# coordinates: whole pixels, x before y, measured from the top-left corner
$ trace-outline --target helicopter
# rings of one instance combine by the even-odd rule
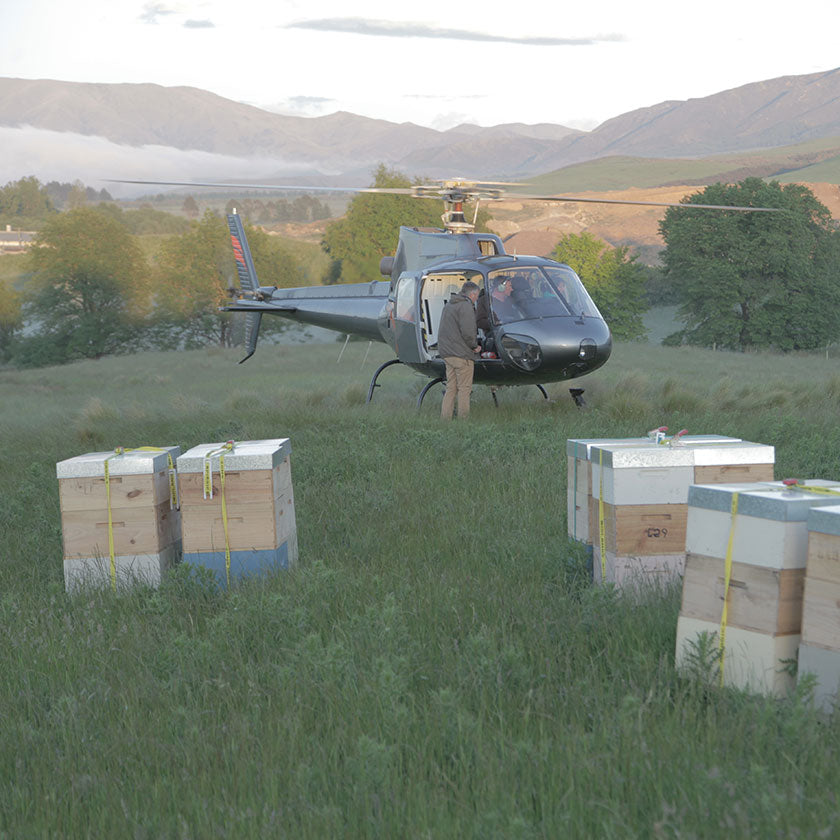
[[[501,200],[506,184],[455,179],[405,188],[340,188],[346,192],[395,194],[442,199],[445,208],[440,229],[401,227],[395,255],[381,258],[380,271],[385,280],[317,287],[283,288],[260,286],[241,218],[235,211],[227,216],[240,286],[235,299],[222,310],[246,313],[246,362],[256,351],[262,315],[269,314],[390,345],[396,357],[378,366],[368,387],[367,402],[371,401],[381,373],[391,365],[402,364],[430,378],[417,398],[418,409],[431,388],[445,381],[445,363],[437,351],[437,337],[443,308],[468,279],[479,286],[486,315],[479,337],[483,351],[475,361],[474,382],[490,386],[495,404],[498,385],[535,385],[548,400],[545,384],[576,379],[605,365],[613,349],[610,329],[573,268],[548,258],[508,254],[499,235],[475,232],[475,224],[465,220],[464,204],[471,200],[479,202]],[[566,201],[741,211],[772,211],[776,208],[666,203],[568,196],[515,195],[517,200]],[[292,190],[335,191],[336,188],[194,182],[122,181],[122,183]],[[578,407],[584,406],[582,388],[568,389]]]

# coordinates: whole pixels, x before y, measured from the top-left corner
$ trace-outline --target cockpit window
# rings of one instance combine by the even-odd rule
[[[566,266],[544,266],[543,270],[551,280],[553,285],[559,294],[573,314],[601,318],[600,313],[576,273],[570,268]]]
[[[493,271],[488,276],[489,299],[494,323],[504,324],[521,320],[558,316],[598,315],[597,310],[574,272],[569,269],[554,267],[524,266]]]

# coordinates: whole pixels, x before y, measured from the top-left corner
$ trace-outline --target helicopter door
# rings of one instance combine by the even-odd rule
[[[403,275],[398,282],[396,292],[396,299],[394,311],[394,326],[397,354],[400,360],[405,363],[421,362],[417,330],[417,312],[418,306],[416,277],[412,275]]]
[[[439,325],[444,306],[449,299],[451,294],[459,292],[464,282],[469,279],[483,287],[483,277],[479,274],[468,277],[461,273],[456,274],[435,274],[426,276],[423,280],[420,295],[421,324],[423,345],[427,358],[438,358],[437,346]]]

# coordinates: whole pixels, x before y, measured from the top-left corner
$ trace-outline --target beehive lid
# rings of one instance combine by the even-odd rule
[[[603,463],[603,467],[617,469],[632,469],[678,467],[690,467],[694,465],[694,454],[692,449],[687,447],[672,447],[665,445],[658,445],[648,442],[647,444],[632,446],[618,446],[610,444],[590,447],[590,460],[595,464]]]
[[[622,446],[636,446],[647,447],[661,446],[648,437],[639,437],[637,438],[575,439],[567,439],[567,455],[587,460],[591,458],[590,451],[592,447]],[[727,442],[737,442],[741,439],[725,436],[724,435],[699,435],[683,436],[682,441],[695,444],[706,445]]]
[[[746,441],[727,441],[711,445],[693,446],[689,443],[695,454],[695,466],[710,466],[744,464],[775,464],[775,450],[773,446]]]
[[[283,461],[291,452],[290,440],[287,438],[252,441],[235,441],[232,449],[224,449],[225,442],[200,444],[190,449],[178,458],[177,465],[179,472],[188,473],[203,473],[205,460],[210,456],[213,466],[218,465],[219,455],[224,454],[226,471],[239,471],[272,469]]]
[[[58,462],[56,466],[57,479],[86,478],[104,478],[107,459],[109,474],[115,476],[124,475],[151,474],[168,468],[169,456],[175,461],[181,451],[179,446],[164,446],[159,451],[139,450],[130,450],[118,455],[114,451],[88,453]]]
[[[840,498],[835,497],[835,504],[823,507],[813,508],[809,511],[808,518],[808,530],[828,534],[840,536]]]
[[[733,493],[739,492],[738,514],[776,521],[807,521],[812,507],[822,507],[836,505],[839,497],[789,488],[781,482],[761,482],[750,484],[694,485],[689,488],[688,501],[689,507],[720,511],[728,513],[731,509]],[[820,479],[801,482],[807,486],[823,487],[840,491],[840,483]]]

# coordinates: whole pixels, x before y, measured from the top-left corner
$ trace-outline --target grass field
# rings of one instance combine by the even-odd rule
[[[368,379],[387,350],[354,341],[337,363],[340,345],[266,347],[241,368],[237,351],[144,354],[27,372],[0,370],[0,428],[5,449],[0,481],[0,739],[0,837],[262,838],[289,837],[601,838],[834,837],[840,835],[840,721],[816,716],[805,691],[782,702],[719,689],[676,674],[673,661],[679,591],[654,591],[638,601],[588,583],[584,553],[565,538],[565,439],[638,435],[659,424],[759,441],[777,446],[777,476],[840,478],[839,376],[834,362],[819,357],[728,354],[637,344],[619,345],[607,367],[584,381],[589,408],[577,411],[562,385],[549,386],[550,403],[533,388],[505,390],[498,411],[481,388],[469,423],[440,424],[438,390],[418,414],[412,405],[425,380],[400,369],[385,371],[373,405],[363,405]],[[220,594],[177,570],[160,589],[69,597],[64,593],[55,462],[92,449],[290,436],[301,564],[290,572]]]
[[[591,191],[621,190],[633,187],[646,188],[671,185],[708,184],[718,181],[730,182],[754,175],[789,182],[819,182],[838,183],[837,152],[840,148],[840,137],[814,140],[799,144],[738,154],[734,153],[704,157],[672,159],[611,156],[568,166],[529,180],[530,187],[546,194]],[[811,163],[816,159],[823,159],[824,163]]]

